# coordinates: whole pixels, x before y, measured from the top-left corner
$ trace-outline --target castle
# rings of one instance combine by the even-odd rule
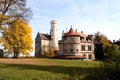
[[[41,54],[42,55],[47,51],[50,49],[58,50],[58,24],[56,20],[52,20],[54,21],[51,21],[51,23],[50,36],[49,34],[39,33],[39,31],[35,39],[35,57],[39,58],[40,56],[41,58]]]
[[[56,49],[54,50],[58,50],[59,51],[55,54],[55,58],[62,58],[75,59],[79,59],[94,60],[95,58],[93,53],[94,51],[94,43],[92,37],[92,35],[90,35],[86,36],[81,30],[81,32],[77,32],[77,29],[75,32],[74,30],[71,26],[70,30],[68,32],[64,32],[63,30],[62,35],[62,39],[58,41],[58,24],[56,20],[52,20],[54,21],[51,21],[51,26],[50,35],[48,34],[39,33],[38,31],[38,33],[35,40],[35,57],[39,57],[43,54],[45,54],[43,53],[51,48]]]

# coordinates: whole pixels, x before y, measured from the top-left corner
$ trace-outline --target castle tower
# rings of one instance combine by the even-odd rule
[[[50,43],[52,48],[55,48],[53,49],[58,50],[58,24],[56,20],[52,20],[51,23],[51,28],[50,32],[51,38],[51,43]]]

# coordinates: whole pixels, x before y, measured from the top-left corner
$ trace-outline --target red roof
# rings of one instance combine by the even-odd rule
[[[86,37],[84,33],[78,33],[73,30],[73,28],[70,28],[69,32],[63,34],[65,35],[62,37],[69,36],[80,36],[85,38]]]
[[[65,33],[64,36],[79,36],[79,34],[74,31],[72,27],[69,31],[70,32]]]

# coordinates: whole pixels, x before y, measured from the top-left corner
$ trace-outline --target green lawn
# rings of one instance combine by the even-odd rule
[[[100,65],[98,64],[101,62],[95,61],[86,61],[74,60],[70,60],[54,59],[0,59],[0,80],[80,80],[84,78],[89,74],[92,74],[93,73],[95,68]]]

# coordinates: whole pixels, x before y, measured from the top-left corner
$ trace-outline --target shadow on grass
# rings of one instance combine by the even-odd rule
[[[95,69],[96,68],[89,68],[79,67],[75,67],[61,66],[52,66],[54,65],[47,66],[49,65],[45,66],[37,65],[32,65],[18,64],[5,64],[4,68],[11,67],[19,68],[20,69],[31,70],[46,71],[50,72],[51,73],[51,77],[52,79],[52,74],[56,74],[59,73],[68,75],[68,77],[62,77],[65,79],[58,79],[61,80],[76,80],[76,79],[80,80],[89,74],[92,74]]]
[[[51,74],[51,76],[49,80],[108,80],[113,80],[112,78],[110,79],[109,78],[108,73],[109,75],[109,70],[105,72],[104,69],[100,68],[99,69],[96,65],[96,68],[86,67],[88,68],[82,67],[75,67],[61,66],[52,66],[54,65],[48,66],[49,65],[45,66],[37,65],[32,65],[18,64],[5,64],[4,68],[11,67],[19,68],[20,69],[31,70],[46,71],[50,72]],[[58,74],[56,73],[66,74],[69,76],[67,77],[63,77],[59,79],[57,77],[56,75],[56,77],[52,77],[52,74]],[[114,80],[120,80],[119,79],[115,78],[114,78]],[[113,73],[112,76],[114,75],[115,76]]]

